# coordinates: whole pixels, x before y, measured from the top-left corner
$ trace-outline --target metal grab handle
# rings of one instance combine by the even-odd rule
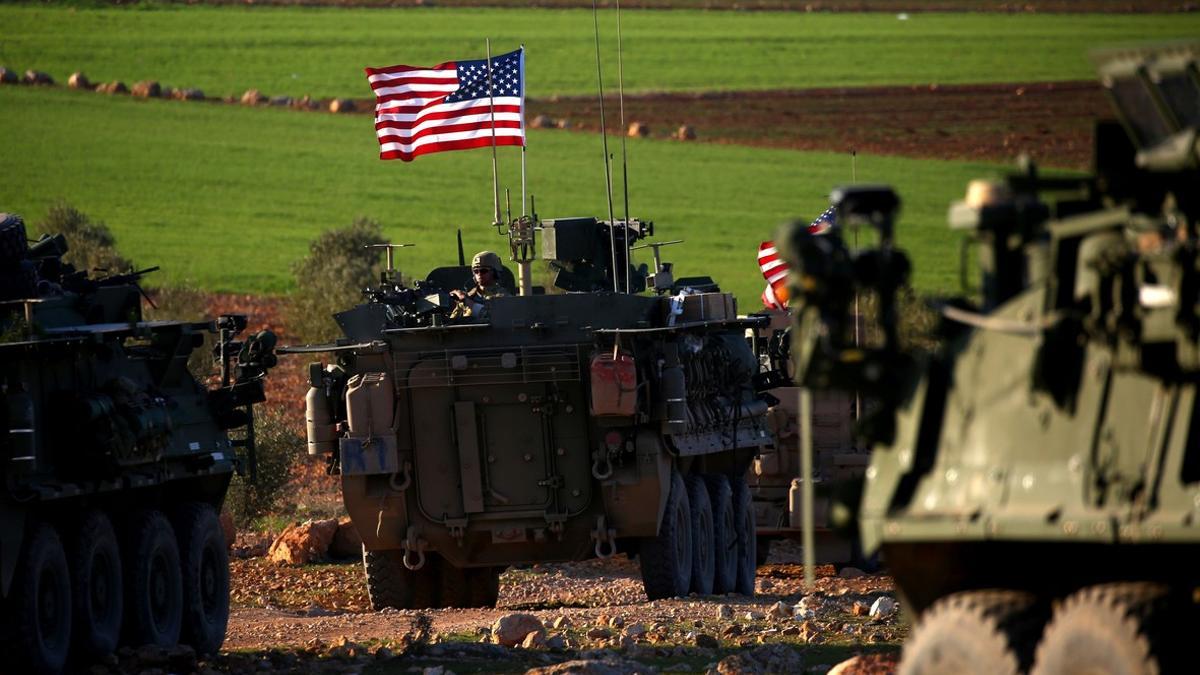
[[[409,488],[412,482],[411,467],[411,462],[405,461],[401,471],[390,475],[389,480],[389,484],[394,491],[402,492]],[[397,473],[403,474],[403,481],[397,485],[396,479]]]
[[[425,563],[425,557],[424,550],[425,542],[420,539],[416,527],[410,525],[407,531],[405,540],[402,545],[404,549],[404,553],[402,557],[402,562],[405,567],[411,571],[416,571],[422,568]],[[415,562],[410,562],[410,555],[415,552],[417,557]]]
[[[596,557],[604,559],[611,557],[617,552],[615,540],[610,539],[606,540],[597,539],[594,549]],[[606,554],[603,550],[605,542],[608,544],[608,551]]]

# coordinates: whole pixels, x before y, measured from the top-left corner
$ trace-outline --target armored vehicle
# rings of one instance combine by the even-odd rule
[[[545,220],[532,216],[513,220],[507,234],[523,292],[517,293],[507,268],[498,275],[510,294],[488,300],[485,312],[455,320],[448,291],[471,285],[470,267],[439,267],[411,287],[399,285],[394,271],[367,292],[368,301],[335,317],[346,336],[333,344],[280,350],[329,354],[333,362],[313,364],[307,403],[309,452],[327,455],[331,470],[341,474],[344,503],[364,542],[364,566],[374,607],[494,605],[500,571],[509,564],[578,560],[622,551],[639,555],[645,590],[650,598],[717,592],[753,593],[755,554],[754,522],[745,473],[755,454],[770,441],[765,415],[768,406],[754,345],[745,332],[766,319],[737,317],[733,298],[705,276],[674,280],[670,263],[662,263],[654,242],[654,271],[629,264],[629,251],[654,232],[651,222],[581,218]],[[555,273],[555,293],[537,293],[528,279],[538,239],[541,256]]]
[[[893,245],[893,218],[900,201],[886,188],[850,187],[834,193],[840,221],[867,222],[879,230],[879,247],[854,256],[838,238],[811,238],[801,226],[783,235],[794,266],[798,333],[794,348],[801,382],[810,387],[859,388],[876,398],[879,412],[862,425],[874,445],[859,514],[865,549],[881,550],[916,624],[902,656],[901,672],[1157,673],[1194,671],[1194,658],[1183,658],[1197,624],[1196,590],[1200,577],[1200,257],[1200,145],[1200,78],[1197,71],[1200,44],[1098,52],[1094,58],[1120,121],[1097,124],[1094,173],[1083,177],[1043,178],[1031,167],[1001,183],[973,183],[966,200],[951,207],[949,220],[979,248],[976,301],[946,300],[936,349],[922,352],[897,344],[894,293],[908,275],[908,259]],[[855,288],[879,294],[884,337],[878,344],[855,349],[846,334],[849,301]]]
[[[790,315],[777,310],[763,310],[771,322],[759,332],[759,339],[767,341],[768,372],[779,372],[782,376],[778,385],[767,391],[776,401],[768,410],[768,425],[775,442],[756,457],[747,476],[751,491],[757,526],[757,555],[759,566],[766,562],[773,542],[781,540],[801,540],[803,536],[801,449],[802,426],[809,425],[812,433],[815,500],[814,561],[823,564],[869,566],[848,523],[849,515],[842,508],[845,493],[859,488],[870,454],[855,438],[853,431],[856,409],[861,404],[852,392],[830,390],[815,393],[812,412],[805,418],[799,411],[799,389],[787,377],[787,365],[779,360],[788,358]]]
[[[263,375],[274,362],[273,336],[265,332],[241,343],[234,338],[245,326],[244,316],[224,316],[214,322],[143,321],[138,279],[145,271],[94,278],[62,261],[68,245],[62,236],[44,237],[28,247],[24,224],[17,216],[0,215],[0,520],[0,584],[6,673],[49,673],[82,667],[122,646],[190,644],[200,654],[217,652],[224,639],[228,612],[229,574],[225,538],[217,517],[232,474],[245,458],[253,471],[254,441],[251,408],[263,399]],[[212,333],[223,376],[211,389],[198,382],[188,370],[188,359]],[[228,431],[244,427],[244,434],[232,439]]]

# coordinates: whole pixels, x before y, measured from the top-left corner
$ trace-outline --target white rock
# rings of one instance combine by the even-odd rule
[[[491,630],[494,643],[510,647],[518,646],[532,632],[543,630],[544,626],[538,618],[530,614],[520,613],[504,615],[495,621]]]
[[[771,617],[776,618],[786,618],[792,614],[792,609],[784,601],[778,601],[769,608],[768,612]]]
[[[869,612],[869,616],[873,618],[887,618],[894,614],[896,610],[896,602],[893,598],[886,596],[880,596],[871,606]]]

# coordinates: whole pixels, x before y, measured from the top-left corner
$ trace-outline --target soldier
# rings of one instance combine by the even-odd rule
[[[475,284],[469,291],[453,290],[450,294],[459,302],[451,314],[451,318],[468,317],[480,317],[485,310],[487,301],[496,297],[508,296],[507,292],[499,282],[502,265],[499,255],[490,251],[481,251],[475,255],[472,261],[472,271]]]

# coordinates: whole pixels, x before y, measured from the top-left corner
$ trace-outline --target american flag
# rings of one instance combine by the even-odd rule
[[[781,310],[785,309],[790,296],[785,282],[790,268],[786,262],[780,257],[773,241],[765,241],[760,244],[758,260],[761,271],[768,283],[761,297],[765,306]],[[826,210],[808,225],[808,232],[815,235],[825,235],[836,226],[836,211],[833,205]]]
[[[450,62],[427,68],[400,65],[382,68],[365,68],[368,80],[377,98],[375,126],[380,148],[380,158],[409,161],[422,154],[491,146],[494,140],[496,145],[524,145],[524,127],[523,48],[491,58],[491,88],[487,59]]]

